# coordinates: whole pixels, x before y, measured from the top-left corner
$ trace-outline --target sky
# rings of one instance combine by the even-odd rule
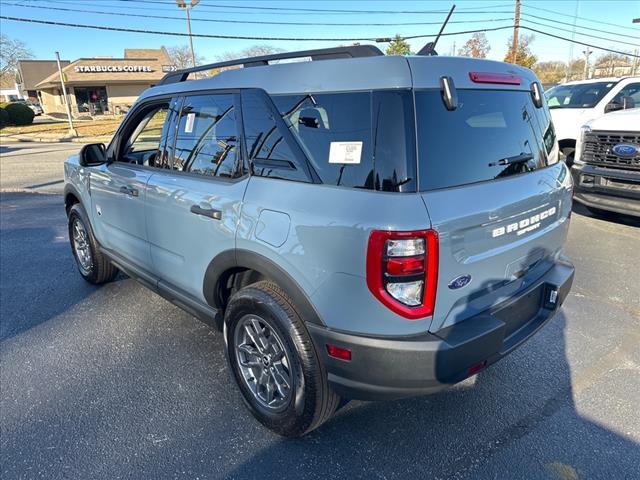
[[[225,53],[238,51],[257,44],[267,44],[289,51],[336,46],[353,42],[329,40],[333,38],[369,38],[436,34],[453,1],[360,0],[324,1],[299,0],[287,1],[225,0],[202,0],[191,12],[193,33],[241,36],[257,36],[313,38],[326,39],[314,41],[272,41],[194,38],[194,46],[197,54],[212,62]],[[640,17],[640,0],[522,0],[522,25],[599,46],[627,51],[640,50],[640,24],[633,24],[631,19]],[[177,7],[174,0],[0,0],[0,15],[60,22],[186,33],[185,13]],[[189,44],[187,38],[148,34],[92,30],[0,20],[0,31],[9,37],[23,40],[38,59],[51,59],[57,49],[63,59],[73,60],[83,57],[122,57],[125,48],[154,48]],[[455,0],[456,8],[445,33],[513,25],[515,0]],[[540,61],[564,61],[581,56],[585,47],[536,33],[531,48]],[[487,58],[503,60],[512,28],[486,33],[491,49]],[[436,50],[442,55],[448,55],[470,38],[471,34],[441,37]],[[112,15],[33,8],[24,5],[117,13]],[[325,25],[292,25],[248,24],[247,22],[311,22]],[[409,40],[413,51],[418,51],[432,37]],[[360,24],[375,23],[384,25],[326,25],[334,23]],[[152,15],[173,17],[169,19],[148,18]],[[388,25],[414,22],[419,25]],[[349,12],[330,12],[326,10],[353,10]],[[256,7],[271,7],[275,10],[261,10]],[[387,43],[379,43],[379,48],[386,49]],[[576,34],[572,33],[575,14]],[[322,10],[318,11],[299,11],[294,9]],[[605,52],[596,50],[595,57]],[[583,34],[604,37],[598,39]],[[221,22],[202,21],[204,18]],[[364,40],[360,43],[375,43]]]

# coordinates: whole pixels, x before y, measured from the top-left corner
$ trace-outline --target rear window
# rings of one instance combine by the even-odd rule
[[[414,125],[411,91],[375,91],[370,92],[273,96],[273,100],[293,136],[303,150],[323,184],[395,192],[416,192]]]
[[[555,135],[547,108],[535,108],[529,91],[458,90],[458,106],[453,112],[446,110],[439,90],[427,91],[417,91],[415,95],[419,160],[419,169],[420,190],[430,190],[457,186],[496,179],[533,171],[557,160],[547,158],[555,143]]]

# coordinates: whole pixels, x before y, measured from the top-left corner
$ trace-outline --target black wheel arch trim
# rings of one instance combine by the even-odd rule
[[[73,195],[84,208],[84,206],[82,201],[82,197],[76,188],[71,184],[67,183],[64,187],[63,194],[64,192],[64,199],[65,207],[67,210],[71,207],[70,206],[67,202],[67,198],[69,195]]]
[[[204,275],[203,294],[207,302],[211,307],[222,310],[221,299],[219,295],[219,283],[224,273],[234,268],[249,269],[256,271],[278,284],[291,298],[294,302],[298,312],[304,321],[319,325],[325,325],[309,298],[300,286],[284,269],[268,258],[260,254],[248,250],[237,249],[225,251],[217,255],[209,264]]]

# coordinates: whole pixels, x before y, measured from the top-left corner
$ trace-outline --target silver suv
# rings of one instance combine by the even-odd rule
[[[250,58],[171,73],[137,100],[109,145],[89,144],[65,163],[65,198],[71,245],[82,277],[97,285],[114,279],[119,269],[192,314],[215,322],[224,334],[229,365],[248,408],[263,424],[282,435],[299,436],[319,426],[333,414],[342,399],[391,399],[433,392],[469,377],[511,352],[553,317],[569,292],[575,270],[562,254],[571,212],[572,182],[566,166],[558,160],[558,145],[540,84],[530,70],[503,63],[465,58],[384,56],[375,46],[356,46]],[[245,66],[187,82],[191,74],[232,65]],[[313,61],[272,64],[274,61],[307,56]]]

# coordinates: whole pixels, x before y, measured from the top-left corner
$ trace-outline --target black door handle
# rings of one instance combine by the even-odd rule
[[[132,187],[128,186],[124,186],[120,187],[120,192],[127,195],[135,197],[136,197],[140,196],[138,190]]]
[[[217,209],[209,208],[203,208],[198,205],[192,205],[190,209],[191,213],[208,217],[217,220],[222,220],[222,211]]]

